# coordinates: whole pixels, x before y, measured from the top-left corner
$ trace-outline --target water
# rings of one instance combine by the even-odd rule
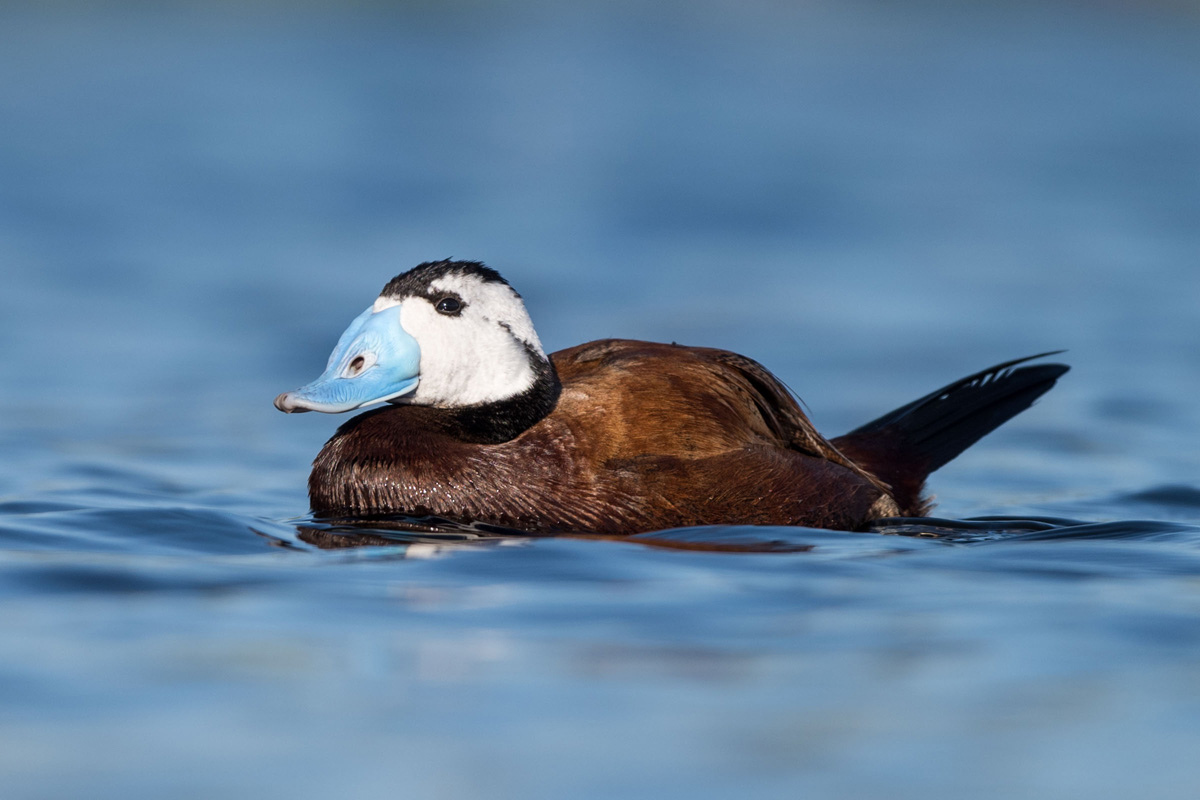
[[[763,3],[616,4],[572,9],[534,2],[493,5],[7,6],[0,10],[0,502],[0,796],[41,797],[1194,797],[1200,781],[1200,407],[1200,19],[1190,5]],[[276,413],[271,398],[316,376],[338,334],[391,276],[420,261],[449,255],[487,260],[520,289],[549,349],[610,335],[725,347],[760,359],[804,397],[819,428],[833,436],[967,373],[1008,358],[1065,346],[1073,371],[1038,405],[934,476],[939,521],[863,535],[795,529],[681,531],[628,541],[387,538],[368,548],[317,549],[305,515],[307,465],[339,420]]]

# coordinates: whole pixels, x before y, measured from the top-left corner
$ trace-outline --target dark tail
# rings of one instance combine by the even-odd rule
[[[1050,389],[1070,367],[1053,363],[1014,368],[1026,362],[1063,352],[1054,351],[1002,363],[961,379],[831,441],[841,452],[892,486],[894,498],[904,514],[921,515],[927,512],[927,504],[921,496],[926,477],[958,455],[985,435],[1030,406],[1040,396]]]

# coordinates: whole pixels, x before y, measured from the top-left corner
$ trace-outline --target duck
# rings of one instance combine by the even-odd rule
[[[883,518],[927,516],[933,505],[925,490],[926,477],[1047,392],[1069,368],[1059,363],[1026,364],[1061,351],[1008,361],[962,378],[834,439],[818,432],[785,384],[755,360],[726,350],[622,339],[597,340],[546,355],[521,296],[497,271],[480,262],[447,259],[423,263],[393,278],[339,338],[323,373],[313,383],[279,395],[273,403],[282,412],[343,413],[378,405],[341,425],[316,456],[307,485],[315,518],[364,519],[401,515],[549,535],[576,533],[619,536],[675,528],[718,525],[781,525],[860,531]]]

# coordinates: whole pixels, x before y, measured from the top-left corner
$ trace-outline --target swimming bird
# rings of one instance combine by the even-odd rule
[[[425,262],[387,282],[378,298],[342,334],[320,378],[274,400],[280,411],[341,413],[384,402],[341,426],[316,457],[308,484],[313,513],[345,518],[395,514],[493,525],[539,533],[628,534],[677,527],[722,524],[792,525],[857,531],[882,517],[926,515],[932,505],[924,493],[925,478],[987,433],[1029,406],[1069,368],[1060,364],[1019,365],[1052,353],[1011,361],[972,374],[832,440],[820,435],[782,382],[749,357],[717,349],[614,339],[595,341],[546,355],[521,297],[499,273],[477,261]]]

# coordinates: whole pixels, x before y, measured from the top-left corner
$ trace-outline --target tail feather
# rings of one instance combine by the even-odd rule
[[[1066,365],[1054,363],[1017,367],[1032,360],[1058,354],[1060,350],[1008,361],[963,378],[831,441],[839,450],[892,486],[896,501],[904,513],[924,514],[928,509],[920,494],[927,476],[954,458],[985,435],[1030,406],[1070,369]]]

